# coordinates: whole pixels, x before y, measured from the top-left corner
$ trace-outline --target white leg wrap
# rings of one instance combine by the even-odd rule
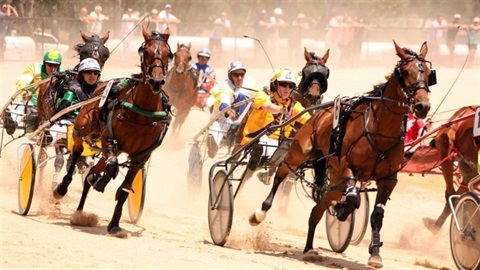
[[[262,208],[257,208],[255,212],[255,217],[260,224],[264,219],[265,221],[266,216],[266,212],[262,210],[260,209]]]

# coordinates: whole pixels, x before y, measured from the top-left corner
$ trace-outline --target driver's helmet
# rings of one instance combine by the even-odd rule
[[[282,69],[277,70],[274,77],[271,80],[273,83],[276,79],[276,81],[281,82],[287,82],[292,83],[296,85],[295,75],[294,74],[291,70],[286,68],[282,68]]]
[[[209,58],[211,57],[211,53],[209,49],[205,48],[203,48],[199,50],[197,56],[204,56]]]
[[[88,70],[91,70],[100,72],[101,70],[99,63],[95,59],[91,58],[86,58],[80,62],[78,70],[80,72]]]
[[[233,71],[241,69],[243,69],[245,73],[247,71],[245,65],[242,63],[238,61],[234,61],[230,63],[228,67],[228,74],[230,75]]]
[[[283,68],[276,70],[275,75],[275,76],[272,77],[270,81],[270,87],[271,91],[275,92],[276,90],[276,82],[286,82],[293,83],[295,88],[296,84],[296,81],[294,73],[289,69],[285,68]]]
[[[62,61],[62,56],[60,52],[58,50],[54,49],[50,49],[44,54],[43,61],[46,63],[48,63],[60,65]]]

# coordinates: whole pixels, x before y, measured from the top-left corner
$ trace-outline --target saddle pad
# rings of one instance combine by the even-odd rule
[[[403,167],[402,172],[415,173],[425,173],[430,171],[438,166],[440,162],[440,157],[436,148],[428,146],[419,146],[414,152],[410,159],[408,159],[405,167]]]

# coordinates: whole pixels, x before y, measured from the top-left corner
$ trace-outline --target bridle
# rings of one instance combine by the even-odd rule
[[[167,54],[168,59],[171,59],[173,55],[172,55],[169,44],[162,38],[160,34],[153,34],[150,38],[144,41],[138,50],[139,55],[141,59],[141,67],[142,73],[144,77],[144,80],[150,83],[156,79],[151,75],[153,69],[157,68],[161,68],[164,75],[167,73],[168,63],[162,60],[162,52],[160,49],[160,44],[165,43],[168,48],[168,56]],[[153,50],[153,58],[147,61],[144,57],[144,54],[146,50],[146,45],[150,43],[152,40],[156,49]],[[155,60],[159,60],[159,62]]]
[[[177,64],[176,62],[174,66],[175,73],[179,76],[181,76],[184,72],[188,71],[193,67],[189,67],[189,62],[191,58],[191,56],[190,56],[187,59],[181,61]],[[189,50],[187,46],[181,45],[179,49],[179,50],[183,50],[187,52],[190,55],[190,51]],[[181,64],[182,62],[186,68],[181,72],[179,72],[177,67]],[[174,53],[174,58],[177,59],[177,55],[178,51]]]
[[[394,72],[395,79],[400,85],[403,93],[409,105],[413,103],[413,96],[418,90],[422,89],[429,93],[430,93],[429,86],[436,84],[436,71],[431,69],[432,63],[417,55],[411,55],[397,62]],[[408,86],[405,83],[403,76],[404,71],[406,71],[401,68],[406,64],[412,61],[418,61],[415,63],[418,69],[417,77],[415,82]],[[426,78],[424,64],[427,63],[430,65],[431,72],[428,78]]]

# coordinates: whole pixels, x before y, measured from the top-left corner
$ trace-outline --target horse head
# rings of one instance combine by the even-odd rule
[[[429,95],[430,91],[429,86],[436,84],[436,71],[431,69],[431,62],[424,59],[428,51],[427,43],[425,42],[421,45],[420,53],[418,54],[407,48],[401,48],[393,40],[397,55],[400,59],[394,69],[394,79],[400,86],[403,95],[406,100],[410,110],[417,118],[424,119],[427,115],[430,108]]]
[[[304,54],[306,62],[305,66],[301,72],[301,80],[298,89],[298,93],[301,97],[301,99],[306,100],[301,104],[305,107],[320,104],[323,98],[322,94],[326,92],[328,87],[329,68],[325,65],[328,59],[329,55],[329,50],[326,51],[325,55],[321,58],[317,56],[314,52],[310,52],[304,47]]]
[[[145,40],[138,50],[139,56],[140,56],[142,73],[144,80],[151,86],[153,93],[159,93],[162,89],[162,87],[165,83],[165,78],[167,71],[169,61],[173,56],[168,43],[169,33],[168,27],[163,34],[156,31],[149,32],[142,26],[142,33]]]
[[[76,45],[74,49],[76,50],[80,57],[80,61],[86,58],[92,58],[96,59],[101,67],[102,68],[110,56],[110,50],[104,45],[109,38],[109,31],[105,36],[101,38],[98,35],[94,34],[90,36],[85,35],[81,30],[80,32],[81,36],[84,42]]]
[[[189,67],[189,63],[192,59],[190,51],[191,46],[191,42],[187,45],[183,44],[181,44],[177,42],[177,50],[174,55],[174,69],[177,75],[181,75],[186,71],[187,71]]]

